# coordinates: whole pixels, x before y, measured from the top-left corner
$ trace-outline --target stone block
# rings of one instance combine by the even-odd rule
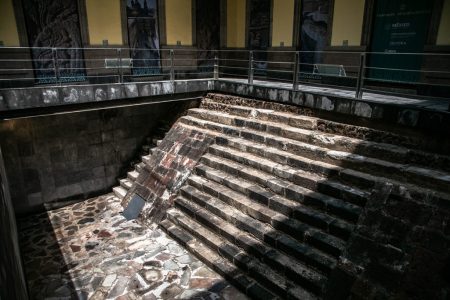
[[[124,86],[125,96],[128,98],[134,98],[139,97],[139,93],[138,88],[136,84],[125,84]]]
[[[364,102],[357,101],[353,101],[353,105],[352,112],[357,116],[361,117],[370,118],[372,115],[372,107],[368,104]]]
[[[398,116],[397,123],[403,125],[407,126],[414,127],[417,125],[419,118],[419,111],[410,109],[404,109],[399,111]]]

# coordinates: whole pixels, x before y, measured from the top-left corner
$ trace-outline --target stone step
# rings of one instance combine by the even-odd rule
[[[188,111],[188,115],[201,119],[242,128],[247,128],[266,133],[273,134],[301,142],[312,144],[332,150],[348,152],[374,158],[397,162],[403,161],[408,162],[408,149],[390,144],[376,143],[347,137],[338,135],[329,134],[318,131],[294,127],[288,124],[284,124],[277,120],[276,122],[252,118],[245,118],[227,113],[217,112],[204,109],[197,109],[195,108]]]
[[[152,146],[147,144],[142,146],[142,150],[145,154],[146,152],[146,155],[150,153],[150,148],[151,150]]]
[[[288,235],[296,239],[300,242],[315,248],[330,256],[339,257],[346,243],[342,240],[306,224],[281,214],[274,214],[269,223],[262,222],[246,214],[240,210],[215,197],[209,195],[191,186],[185,186],[180,189],[180,194],[184,197],[203,207],[219,217],[233,224],[239,228],[250,233],[261,240],[265,240],[268,233],[275,233]]]
[[[343,167],[359,170],[371,174],[384,176],[388,175],[392,179],[407,183],[414,184],[444,191],[450,191],[450,175],[444,172],[384,161],[379,159],[371,158],[346,152],[332,150],[282,137],[265,132],[207,121],[190,116],[185,116],[179,119],[179,122],[200,128],[212,130],[229,135],[246,139],[255,142],[263,144],[287,151],[291,153]]]
[[[314,117],[299,115],[298,112],[283,112],[272,109],[264,109],[247,106],[245,104],[235,105],[225,103],[218,99],[205,98],[202,102],[201,107],[210,111],[217,110],[241,117],[273,122],[298,128],[318,131],[338,137],[344,137],[356,140],[356,151],[364,151],[360,154],[372,156],[365,152],[367,147],[374,147],[375,153],[379,153],[380,149],[386,148],[389,151],[393,152],[394,156],[380,156],[379,158],[390,160],[394,162],[406,164],[414,164],[428,168],[436,169],[450,172],[450,156],[438,154],[410,148],[403,146],[411,144],[402,136],[389,132],[371,129],[364,127],[330,121]],[[404,143],[398,143],[400,139]],[[362,142],[361,145],[358,141]]]
[[[251,185],[258,184],[280,196],[296,202],[303,206],[308,206],[315,209],[335,216],[343,220],[354,223],[357,221],[362,210],[360,207],[333,197],[312,191],[297,185],[287,182],[276,177],[248,167],[241,167],[234,165],[232,162],[207,154],[202,157],[201,162],[207,166],[204,166],[200,164],[196,166],[195,173],[209,179],[223,184],[244,194],[252,193],[248,190]],[[218,168],[227,170],[229,174],[222,174]],[[251,182],[249,183],[241,180],[244,179]]]
[[[113,191],[116,196],[120,199],[122,199],[126,196],[127,192],[127,190],[121,186],[117,186],[113,188]]]
[[[148,155],[142,156],[141,158],[143,163],[147,164],[148,165],[150,164],[151,158],[152,155],[154,151],[152,147],[151,153]]]
[[[236,229],[236,237],[234,241],[228,240],[218,235],[212,230],[207,228],[175,208],[168,211],[168,219],[208,246],[211,249],[224,257],[262,284],[274,291],[285,299],[287,295],[289,288],[293,288],[290,293],[297,299],[303,299],[299,296],[305,296],[305,292],[310,297],[317,298],[312,293],[321,295],[326,277],[316,271],[305,266],[294,259],[272,248],[243,232]],[[201,213],[201,207],[198,212]],[[300,294],[298,291],[304,291]],[[296,293],[292,293],[295,289]]]
[[[429,188],[422,185],[415,185],[398,181],[390,178],[368,174],[363,172],[308,158],[291,153],[280,148],[280,149],[263,144],[228,135],[215,131],[203,128],[202,130],[209,135],[215,138],[217,144],[233,147],[238,150],[248,152],[266,158],[272,159],[276,162],[290,165],[298,169],[302,169],[311,172],[324,176],[364,190],[370,190],[376,187],[376,185],[383,185],[387,182],[393,185],[391,194],[400,199],[407,197],[412,197],[421,201],[428,201],[429,195],[433,193],[434,201],[442,203],[450,203],[450,195]],[[189,130],[199,130],[198,127],[185,124],[180,121],[179,126],[185,127]]]
[[[272,224],[274,220],[282,219],[281,214],[319,229],[342,239],[346,240],[349,236],[354,227],[354,225],[336,218],[324,213],[279,196],[271,192],[256,185],[248,185],[245,183],[238,188],[245,190],[245,194],[237,192],[227,187],[230,182],[227,180],[223,181],[221,185],[213,181],[195,175],[191,175],[187,182],[192,186],[210,196],[215,197],[228,204],[238,209],[252,217],[262,222]]]
[[[271,109],[258,108],[240,105],[234,105],[222,103],[210,98],[205,97],[202,101],[200,108],[203,108],[212,111],[214,110],[225,111],[230,114],[246,118],[256,119],[266,121],[277,122],[299,128],[317,130],[317,118],[285,112],[281,112]]]
[[[138,172],[135,170],[131,171],[127,173],[127,178],[134,182],[134,180],[135,182],[138,176],[139,176],[139,172]]]
[[[140,162],[136,164],[135,165],[135,171],[139,173],[141,172],[141,170],[145,167],[145,163],[141,161],[142,162]]]
[[[159,224],[165,232],[171,237],[184,246],[200,260],[227,280],[251,298],[256,299],[261,299],[274,300],[279,298],[260,284],[248,276],[232,263],[209,248],[194,237],[185,230],[168,219],[166,219]],[[305,293],[304,299],[318,299],[308,293]],[[288,293],[292,293],[302,295],[301,293],[295,290],[288,290]]]
[[[211,154],[225,158],[237,163],[271,174],[311,190],[342,199],[345,201],[362,206],[364,205],[370,193],[360,189],[346,185],[332,179],[326,178],[316,173],[309,172],[295,168],[286,164],[280,164],[271,159],[267,159],[250,153],[244,153],[231,148],[218,145],[211,145],[208,150]]]
[[[132,186],[133,182],[126,178],[122,179],[120,179],[119,182],[121,187],[122,187],[128,191]]]

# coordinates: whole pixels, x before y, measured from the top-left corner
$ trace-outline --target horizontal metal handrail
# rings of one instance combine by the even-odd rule
[[[450,57],[450,53],[419,53],[340,51],[316,51],[276,50],[220,49],[170,48],[158,49],[115,47],[61,48],[49,47],[0,47],[0,88],[5,88],[3,83],[9,82],[6,87],[14,87],[14,82],[23,82],[19,86],[27,85],[64,84],[87,82],[91,84],[108,83],[123,83],[127,81],[133,81],[133,77],[140,78],[147,77],[147,81],[158,80],[169,77],[172,82],[177,78],[189,79],[204,78],[219,79],[221,75],[239,78],[248,77],[248,84],[253,84],[253,77],[269,81],[279,81],[291,83],[294,91],[301,82],[319,86],[335,86],[354,89],[356,98],[361,98],[366,80],[377,85],[403,84],[412,87],[427,84],[425,74],[435,74],[433,78],[435,84],[444,87],[450,86],[449,69],[440,70],[444,66],[440,65],[432,69],[423,67],[422,57]],[[382,55],[389,57],[418,57],[416,67],[402,68],[399,64],[385,65],[390,61],[370,65],[365,62]],[[340,67],[340,74],[334,74],[335,65]],[[44,55],[33,60],[33,55]],[[68,57],[77,52],[76,58]],[[346,64],[341,63],[341,56]],[[382,79],[383,73],[388,74]],[[19,54],[24,58],[17,58]]]

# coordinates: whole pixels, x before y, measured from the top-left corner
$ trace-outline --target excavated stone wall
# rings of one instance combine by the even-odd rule
[[[394,191],[398,188],[388,183],[375,186],[357,225],[357,229],[353,232],[345,252],[330,278],[326,299],[448,299],[450,292],[450,223],[450,207],[448,202],[431,193],[424,196],[420,196],[400,187],[400,191]]]
[[[42,210],[46,207],[53,208],[66,204],[67,200],[80,201],[94,195],[108,192],[117,183],[117,179],[126,172],[131,160],[135,158],[147,137],[151,136],[152,130],[159,120],[167,120],[170,125],[180,112],[185,111],[191,104],[198,105],[196,101],[187,101],[103,110],[9,120],[0,122],[0,144],[4,152],[5,164],[10,185],[12,200],[16,213],[25,214]]]

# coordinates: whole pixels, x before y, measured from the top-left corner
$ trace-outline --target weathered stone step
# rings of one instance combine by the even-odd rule
[[[159,224],[166,233],[184,246],[199,259],[251,298],[256,299],[261,299],[274,300],[279,298],[260,284],[248,276],[232,263],[215,252],[195,238],[195,237],[187,232],[178,225],[174,223],[170,220],[166,219]],[[313,296],[305,293],[303,299],[318,299]],[[302,295],[301,292],[288,290],[288,294],[293,292],[297,295]]]
[[[226,112],[230,114],[246,118],[256,119],[266,121],[277,122],[299,128],[317,130],[317,118],[301,115],[285,112],[280,112],[273,109],[256,108],[240,105],[234,105],[222,103],[213,99],[207,97],[203,99],[200,107],[209,110],[216,110]]]
[[[410,142],[402,136],[389,132],[371,129],[364,127],[334,122],[314,117],[304,116],[297,113],[289,112],[281,112],[273,109],[259,108],[252,107],[242,103],[235,105],[229,104],[222,102],[219,95],[219,99],[215,99],[207,98],[202,101],[201,108],[225,112],[242,117],[267,121],[275,122],[294,127],[299,128],[319,131],[323,133],[346,137],[363,142],[359,146],[357,142],[358,151],[364,150],[365,146],[376,145],[374,151],[379,152],[378,145],[382,148],[387,148],[392,150],[397,155],[385,157],[385,156],[378,157],[383,159],[405,164],[413,164],[429,168],[450,172],[450,156],[409,148]],[[216,95],[206,95],[214,98]],[[366,153],[363,154],[370,156]]]
[[[134,182],[135,180],[136,182],[136,180],[139,175],[139,173],[135,170],[131,171],[127,173],[127,178]]]
[[[141,172],[141,171],[145,166],[144,162],[140,161],[142,162],[140,162],[136,164],[135,165],[135,171],[139,173]]]
[[[113,191],[116,196],[120,199],[123,199],[125,196],[127,192],[127,190],[121,186],[117,186],[113,188]]]
[[[333,134],[329,134],[318,131],[294,127],[290,125],[281,123],[280,121],[274,122],[251,118],[244,118],[226,113],[218,112],[202,109],[190,109],[187,115],[201,119],[242,128],[246,128],[283,137],[305,143],[312,144],[332,150],[348,152],[361,155],[370,158],[376,158],[391,162],[402,163],[409,163],[409,149],[389,144],[371,142]]]
[[[275,291],[279,296],[286,297],[289,287],[296,287],[296,290],[302,290],[306,289],[310,292],[321,295],[326,277],[316,271],[305,266],[294,259],[270,247],[247,234],[235,228],[236,237],[234,241],[227,240],[181,212],[174,210],[169,210],[168,215],[169,219],[191,234],[230,261],[266,286]],[[200,214],[202,210],[200,207],[198,211]],[[188,201],[184,199],[182,201]]]
[[[217,179],[215,175],[221,170],[225,170],[228,174],[223,174],[219,175],[226,177],[223,181],[232,189],[237,189],[244,194],[250,193],[241,183],[230,175],[238,176],[244,179],[262,186],[269,189],[275,193],[290,200],[297,202],[304,206],[308,206],[317,210],[325,212],[347,221],[355,223],[358,219],[361,212],[361,208],[355,205],[330,196],[324,195],[285,181],[269,174],[254,169],[249,167],[244,167],[222,158],[216,157],[210,154],[206,154],[202,157],[201,162],[212,168],[206,168],[198,164],[195,170],[197,174],[205,176],[209,179],[213,180]]]
[[[131,188],[133,183],[128,179],[126,178],[119,180],[120,186],[127,190],[127,191]]]
[[[141,157],[143,163],[148,164],[146,165],[150,164],[151,157],[154,151],[152,148],[152,154],[151,154],[144,156]]]
[[[272,223],[272,219],[280,219],[279,213],[295,219],[299,221],[317,228],[337,237],[346,240],[353,229],[354,225],[338,219],[321,212],[302,205],[298,203],[279,196],[271,192],[256,185],[249,185],[245,184],[238,189],[246,191],[244,195],[225,186],[229,183],[225,178],[221,185],[213,181],[195,175],[191,175],[188,182],[191,186],[236,208],[261,222]]]
[[[433,194],[437,201],[450,202],[448,195],[420,186],[402,183],[391,179],[380,176],[375,176],[358,171],[311,159],[296,155],[289,152],[239,138],[229,136],[222,134],[216,135],[216,143],[222,145],[233,148],[239,151],[251,153],[282,164],[286,164],[290,166],[320,175],[330,179],[336,180],[344,183],[367,191],[372,189],[376,183],[381,183],[390,182],[394,187],[392,193],[400,197],[406,188],[415,198],[428,198],[428,195]],[[356,202],[353,204],[362,205],[361,203]],[[350,201],[349,197],[347,200]]]
[[[341,254],[345,244],[343,240],[335,237],[313,227],[281,214],[276,214],[270,219],[270,223],[265,223],[253,218],[232,206],[217,198],[208,195],[191,186],[185,186],[180,189],[181,195],[210,211],[212,213],[233,224],[239,228],[250,233],[261,240],[266,239],[265,235],[279,231],[280,234],[284,233],[329,255],[337,257]]]
[[[321,147],[259,131],[249,129],[226,125],[214,122],[202,120],[191,116],[186,116],[179,119],[180,122],[185,124],[216,131],[233,136],[238,136],[251,141],[264,144],[312,159],[318,160],[347,168],[359,170],[377,175],[385,176],[387,175],[393,179],[404,182],[432,188],[445,191],[450,191],[450,175],[442,172],[411,166],[389,162],[341,151],[331,150]]]
[[[211,145],[208,150],[210,153],[259,170],[272,174],[308,189],[339,198],[351,203],[355,203],[363,207],[370,193],[366,191],[346,185],[332,179],[326,178],[316,173],[309,172],[295,168],[286,164],[281,164],[276,162],[272,159],[268,159],[249,153],[244,153],[231,148],[218,145]]]

